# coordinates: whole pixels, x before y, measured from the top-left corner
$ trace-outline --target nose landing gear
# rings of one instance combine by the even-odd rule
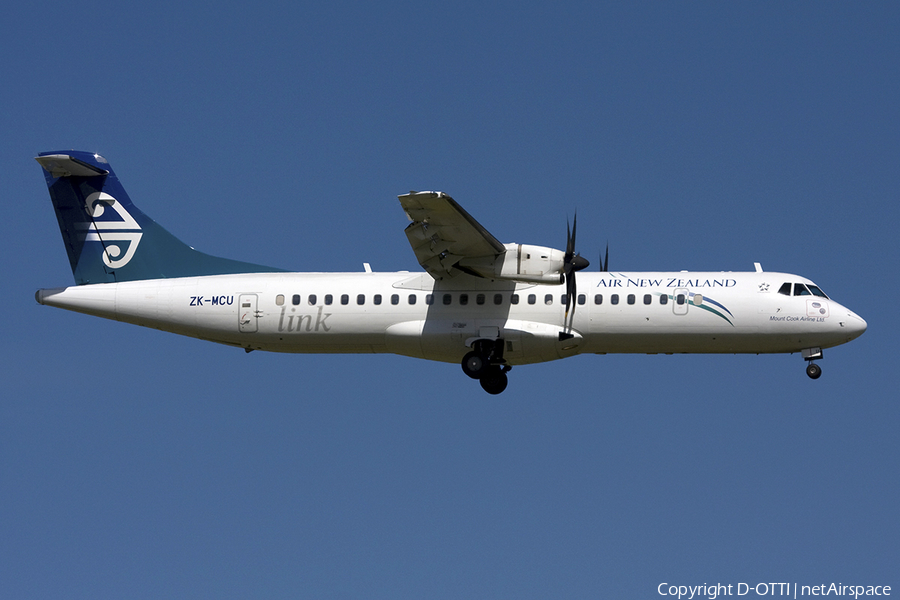
[[[806,368],[806,374],[812,379],[818,379],[822,373],[822,368],[812,361],[823,358],[823,355],[821,348],[802,349],[801,354],[805,360],[809,363]]]
[[[503,339],[497,340],[477,340],[473,345],[474,349],[463,357],[461,364],[463,371],[471,378],[479,380],[482,387],[487,393],[494,395],[502,393],[508,385],[507,373],[513,368],[506,364],[502,356],[503,350]]]
[[[822,370],[818,365],[813,362],[810,362],[807,367],[806,370],[807,375],[812,379],[817,379],[821,376]]]

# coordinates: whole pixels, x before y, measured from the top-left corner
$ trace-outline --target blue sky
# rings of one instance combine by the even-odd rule
[[[891,585],[898,589],[899,414],[895,381],[900,171],[900,10],[895,3],[512,3],[290,3],[253,6],[241,3],[50,3],[7,6],[0,29],[2,122],[7,218],[2,221],[4,296],[10,303],[0,356],[6,389],[0,405],[0,596],[12,598],[549,598],[653,598],[659,584],[790,582]],[[66,148],[96,151],[108,158],[137,206],[185,241],[209,253],[298,270],[418,270],[396,195],[414,189],[445,190],[502,241],[564,247],[566,219],[578,211],[578,250],[594,261],[608,241],[615,270],[752,270],[755,260],[768,270],[803,274],[869,321],[864,337],[826,353],[821,380],[810,381],[799,356],[590,356],[514,369],[505,394],[489,398],[455,366],[391,356],[311,356],[252,353],[40,306],[32,300],[36,289],[73,283],[36,154]]]

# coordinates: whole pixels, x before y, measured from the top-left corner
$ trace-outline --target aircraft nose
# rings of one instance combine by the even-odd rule
[[[867,327],[867,322],[862,318],[850,311],[848,311],[846,320],[842,321],[843,326],[846,327],[854,338],[858,337],[866,331]]]

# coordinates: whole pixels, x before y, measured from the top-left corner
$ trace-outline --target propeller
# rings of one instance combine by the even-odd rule
[[[567,243],[564,258],[563,272],[566,283],[566,307],[564,321],[565,331],[559,334],[560,341],[574,337],[570,332],[574,318],[577,291],[575,273],[589,266],[588,260],[575,253],[575,245],[577,222],[577,213],[573,219],[571,232],[567,221]]]

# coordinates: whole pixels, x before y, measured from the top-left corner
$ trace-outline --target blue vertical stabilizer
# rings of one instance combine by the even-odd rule
[[[44,152],[35,158],[43,168],[75,280],[78,285],[152,279],[239,273],[278,272],[282,269],[216,257],[195,250],[182,242],[135,207],[104,157],[92,153],[77,151]]]

